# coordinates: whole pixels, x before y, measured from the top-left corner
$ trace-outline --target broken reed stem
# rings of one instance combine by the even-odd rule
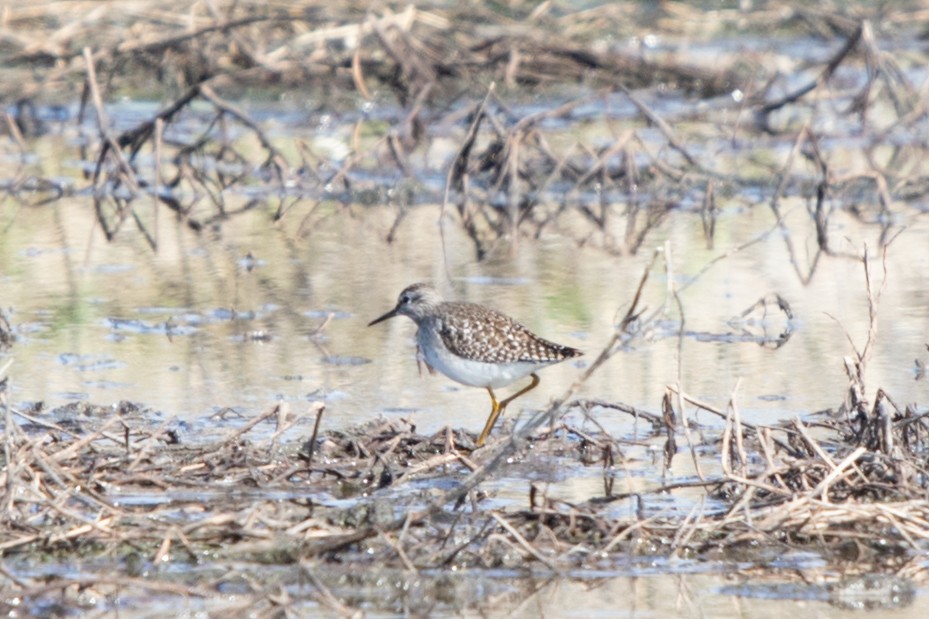
[[[110,124],[97,81],[95,67],[94,55],[89,47],[84,47],[83,52],[86,66],[87,84],[96,113],[99,131],[102,138],[102,144],[93,176],[93,183],[97,183],[105,161],[107,152],[112,151],[119,167],[121,177],[125,179],[133,193],[138,193],[139,185],[132,167],[126,159],[119,144],[114,140],[110,130]]]
[[[734,474],[732,463],[732,443],[733,425],[734,425],[731,408],[728,408],[723,429],[720,445],[720,457],[721,469],[727,477]]]
[[[760,477],[765,478],[773,477],[776,482],[776,488],[786,488],[786,484],[780,474],[778,467],[775,463],[775,451],[776,447],[772,437],[772,433],[770,428],[764,428],[757,435],[759,440],[759,444],[763,453],[765,461],[765,469]]]
[[[816,440],[811,436],[800,418],[796,417],[793,421],[792,425],[797,430],[807,447],[816,455],[818,459],[827,464],[829,468],[834,470],[836,466],[829,454],[824,451]]]
[[[740,417],[739,409],[736,403],[736,394],[741,383],[741,378],[738,378],[732,393],[727,407],[732,413],[732,418],[735,430],[734,433],[736,448],[739,461],[739,472],[744,475],[747,474],[748,461],[748,457],[746,453],[743,438],[743,428]]]
[[[152,188],[153,215],[154,225],[154,249],[157,253],[159,247],[160,229],[159,220],[162,167],[164,123],[163,119],[159,117],[155,119],[154,140],[153,146],[154,156],[154,166]]]
[[[855,350],[860,368],[859,373],[863,383],[864,371],[870,357],[872,346],[876,340],[878,328],[878,309],[880,301],[888,281],[887,257],[890,244],[900,234],[901,230],[882,247],[881,252],[882,278],[879,288],[875,291],[872,281],[868,246],[865,242],[861,259],[864,271],[869,315],[868,331],[864,347],[860,352]]]
[[[220,440],[220,444],[226,444],[231,443],[237,440],[243,435],[247,433],[257,425],[266,420],[279,414],[281,410],[281,403],[279,402],[270,407],[260,414],[249,421],[242,427],[234,429],[229,432]]]
[[[795,102],[810,92],[826,83],[848,55],[857,45],[862,36],[864,22],[859,22],[858,26],[851,36],[847,39],[844,46],[837,51],[817,77],[803,86],[779,99],[763,106],[760,110],[760,114],[766,118],[772,112],[784,106]]]
[[[846,469],[851,468],[854,464],[863,454],[867,453],[867,449],[860,446],[847,456],[834,467],[810,493],[814,498],[818,495],[820,499],[827,503],[829,502],[829,494],[828,492],[830,484],[840,477],[844,475]]]
[[[453,280],[448,257],[448,249],[445,235],[444,224],[447,216],[450,194],[453,189],[461,194],[462,205],[459,209],[462,224],[476,246],[479,254],[481,254],[481,243],[477,231],[470,217],[466,215],[466,207],[468,200],[467,186],[470,173],[469,168],[471,153],[478,135],[480,126],[485,117],[487,107],[495,88],[495,83],[491,81],[480,104],[475,107],[472,120],[447,172],[441,205],[437,223],[439,230],[443,261],[443,269],[448,283]]]
[[[318,434],[323,414],[325,410],[325,405],[320,404],[317,409],[312,433],[308,444],[306,460],[306,468],[309,469],[312,467],[312,463],[315,452]]]
[[[666,271],[667,293],[673,301],[677,308],[679,316],[679,324],[677,340],[677,381],[679,387],[677,391],[677,405],[681,420],[680,424],[686,438],[696,474],[701,481],[705,481],[705,477],[697,454],[695,441],[691,435],[683,399],[681,395],[683,388],[683,365],[684,361],[683,348],[684,328],[686,319],[683,304],[675,285],[675,276],[673,270],[673,260],[670,241],[664,241],[664,254]]]
[[[653,125],[657,127],[665,137],[671,147],[682,155],[689,165],[704,172],[712,172],[709,169],[699,163],[677,139],[672,128],[659,114],[654,111],[640,98],[623,85],[619,83],[618,87],[629,99],[633,104],[648,120]]]
[[[785,222],[785,216],[781,211],[779,202],[781,197],[786,191],[787,186],[793,177],[790,173],[804,143],[810,139],[811,130],[808,122],[799,131],[789,154],[780,172],[780,176],[777,187],[772,194],[769,205],[775,216],[777,226],[783,237],[790,261],[798,278],[805,286],[810,282],[815,271],[822,249],[818,247],[807,273],[801,269],[790,231]]]

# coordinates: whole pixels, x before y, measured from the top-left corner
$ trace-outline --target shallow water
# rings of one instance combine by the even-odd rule
[[[780,579],[759,579],[736,564],[707,566],[685,561],[656,560],[650,563],[639,562],[616,568],[576,571],[555,576],[531,576],[523,570],[450,571],[413,573],[391,570],[360,572],[337,567],[306,574],[292,567],[263,566],[260,574],[250,573],[248,566],[230,565],[218,569],[211,564],[177,573],[168,566],[157,571],[160,579],[170,583],[194,576],[216,583],[217,594],[205,599],[192,596],[166,603],[160,594],[140,600],[128,596],[106,603],[111,612],[132,616],[132,608],[143,606],[147,612],[138,616],[158,616],[166,613],[181,617],[194,617],[238,607],[252,593],[250,578],[272,584],[287,593],[291,611],[314,616],[340,616],[333,607],[312,602],[319,583],[350,608],[364,609],[367,617],[425,615],[437,617],[483,616],[498,617],[695,617],[781,617],[792,612],[832,619],[859,617],[866,608],[870,615],[912,619],[924,616],[924,609],[913,603],[912,590],[903,592],[888,604],[880,605],[880,595],[851,595],[816,584],[797,583],[797,574]],[[108,567],[89,563],[57,574],[75,577]],[[55,605],[23,606],[23,610],[39,614],[51,612]],[[81,598],[85,606],[95,605],[91,588]],[[30,577],[51,574],[46,569],[23,574]],[[152,573],[142,569],[139,578],[151,578]]]
[[[230,223],[219,234],[196,237],[165,223],[157,255],[128,234],[109,245],[94,232],[87,205],[77,201],[28,214],[4,235],[2,287],[18,339],[10,353],[11,401],[23,409],[40,400],[48,407],[77,400],[105,403],[129,399],[151,407],[189,443],[219,435],[282,399],[304,418],[284,439],[305,439],[312,427],[312,402],[325,402],[324,429],[344,428],[380,415],[412,419],[423,432],[451,425],[479,431],[489,406],[484,391],[455,385],[441,376],[420,375],[415,358],[414,325],[402,318],[368,329],[366,323],[392,306],[402,286],[427,278],[447,286],[455,297],[490,304],[512,314],[546,337],[586,350],[584,359],[544,370],[542,384],[509,412],[510,419],[537,408],[563,392],[598,352],[631,296],[648,256],[614,257],[596,249],[575,249],[556,237],[521,245],[517,259],[475,263],[469,241],[448,225],[444,253],[438,234],[413,235],[414,230],[437,230],[437,208],[425,206],[412,213],[398,241],[388,247],[382,239],[393,218],[389,208],[368,208],[355,217],[335,216],[303,240],[268,225],[261,213]],[[744,420],[769,424],[840,404],[847,384],[840,358],[851,353],[847,337],[862,347],[867,330],[868,311],[861,264],[846,258],[826,258],[808,287],[784,266],[784,242],[775,234],[718,264],[684,291],[683,383],[688,393],[723,408],[733,391]],[[348,603],[370,607],[372,616],[388,616],[417,608],[413,592],[431,591],[439,615],[456,615],[461,608],[485,608],[491,615],[536,616],[540,609],[562,616],[776,616],[800,610],[824,617],[851,616],[826,596],[789,583],[774,589],[729,588],[743,580],[736,565],[637,560],[631,565],[604,564],[602,573],[558,579],[464,573],[451,599],[445,581],[397,584],[397,590],[333,583],[333,591]],[[927,223],[917,216],[889,250],[878,334],[868,373],[868,386],[885,388],[900,405],[926,402],[925,382],[914,380],[914,358],[926,359],[925,342],[929,341]],[[678,382],[677,320],[671,313],[669,327],[616,356],[580,390],[579,397],[626,403],[657,413],[666,386]],[[602,468],[513,469],[487,484],[488,508],[525,505],[527,485],[534,481],[551,499],[582,501],[605,494]],[[673,224],[662,233],[674,253],[677,282],[685,282],[718,254],[772,226],[767,211],[723,208],[716,251],[705,250],[695,222]],[[742,332],[727,322],[771,291],[789,300],[794,314],[789,341],[777,349],[722,336]],[[668,476],[661,476],[661,441],[626,448],[626,461],[614,474],[614,492],[644,492],[664,482],[695,477],[690,457],[678,456]],[[696,489],[662,499],[616,502],[605,515],[686,513],[701,501],[704,491]],[[593,409],[598,423],[614,435],[632,439],[646,435],[647,425],[610,409]],[[873,231],[848,220],[841,227],[849,252],[875,242]],[[160,492],[112,498],[130,505],[190,499]],[[789,320],[773,309],[762,326],[749,326],[753,333],[780,334]],[[667,280],[657,271],[648,292],[648,308],[659,307]],[[707,429],[722,427],[721,420],[701,412],[695,418]],[[452,281],[444,280],[443,255],[447,256]],[[917,616],[918,604],[893,617]],[[225,406],[237,413],[213,417]],[[190,614],[205,607],[191,601]],[[584,427],[578,412],[570,419]]]
[[[18,340],[11,351],[12,402],[22,406],[41,401],[50,407],[81,399],[99,403],[133,400],[178,418],[196,432],[211,431],[210,415],[225,406],[249,416],[283,398],[299,413],[317,399],[327,404],[326,427],[346,427],[380,414],[407,417],[427,432],[447,424],[479,430],[489,406],[485,392],[420,372],[415,359],[414,324],[403,317],[367,329],[367,322],[392,307],[401,288],[414,281],[435,280],[453,297],[497,306],[547,338],[584,350],[587,356],[544,370],[540,387],[519,400],[510,415],[540,407],[564,390],[600,350],[624,310],[649,256],[614,257],[596,249],[576,249],[557,237],[520,245],[518,258],[475,263],[467,239],[450,224],[445,228],[448,281],[438,229],[436,208],[421,207],[408,217],[403,235],[391,246],[382,241],[392,216],[388,208],[367,208],[361,217],[335,216],[303,240],[268,225],[261,212],[225,226],[220,235],[195,236],[165,223],[157,255],[129,234],[108,245],[94,231],[88,205],[75,200],[21,215],[3,237],[0,285]],[[685,335],[680,361],[685,392],[723,408],[732,393],[745,420],[768,423],[840,405],[847,382],[840,359],[852,353],[849,339],[862,349],[868,330],[867,296],[861,264],[844,257],[824,258],[810,286],[803,286],[785,263],[784,244],[776,233],[711,268],[682,293]],[[925,400],[925,382],[915,380],[915,359],[925,359],[929,328],[929,255],[923,250],[929,223],[916,216],[888,250],[886,284],[878,310],[878,331],[867,373],[867,385],[884,389],[901,405]],[[620,402],[656,412],[664,389],[678,380],[678,315],[669,309],[666,326],[615,357],[580,390],[580,397]],[[703,248],[695,222],[685,214],[663,234],[673,254],[677,284],[687,282],[714,257],[770,228],[773,219],[765,210],[725,212],[717,226],[723,240],[715,252]],[[772,306],[761,324],[729,324],[744,310],[769,293],[778,293],[792,305],[793,320]],[[873,231],[847,220],[840,228],[849,254],[876,245]],[[597,420],[615,434],[631,432],[629,416],[603,409]],[[655,271],[644,301],[651,312],[663,301],[664,273]],[[791,338],[777,350],[754,343],[759,336],[774,338],[789,328]],[[871,264],[876,287],[883,280],[879,261]],[[719,426],[723,421],[704,414],[700,422]]]
[[[929,222],[925,203],[895,203],[891,233],[901,232],[887,251],[886,280],[879,259],[880,221],[837,211],[829,219],[833,256],[824,256],[807,286],[790,265],[786,242],[767,203],[773,188],[759,165],[758,184],[719,195],[714,248],[707,247],[699,217],[700,192],[687,195],[634,256],[608,251],[595,241],[578,246],[586,224],[568,214],[539,239],[500,240],[482,262],[454,217],[443,216],[434,196],[444,181],[440,165],[424,155],[410,210],[391,244],[385,241],[398,213],[389,193],[355,194],[347,204],[325,195],[299,201],[281,222],[271,222],[272,209],[255,209],[196,235],[165,213],[157,219],[157,252],[128,225],[108,244],[95,224],[91,199],[80,193],[39,208],[0,209],[0,305],[8,314],[18,340],[0,359],[8,367],[10,403],[39,417],[54,407],[76,401],[106,404],[129,400],[151,408],[152,422],[169,424],[187,444],[217,437],[283,399],[302,420],[282,438],[297,441],[310,435],[316,402],[325,403],[324,430],[347,428],[380,415],[410,419],[424,433],[449,425],[480,431],[489,408],[487,394],[420,371],[415,358],[414,325],[402,317],[368,329],[367,323],[392,307],[401,288],[415,281],[432,280],[450,297],[493,305],[549,339],[585,350],[585,357],[544,370],[541,385],[507,410],[507,423],[522,419],[564,392],[598,354],[630,302],[639,279],[656,249],[671,253],[652,273],[642,303],[657,320],[580,387],[579,398],[623,403],[658,414],[667,386],[681,383],[688,394],[724,409],[732,397],[745,421],[770,424],[841,405],[848,384],[842,359],[865,345],[870,320],[863,267],[855,257],[869,247],[874,291],[881,287],[877,333],[867,369],[869,396],[880,386],[900,405],[927,406],[927,379],[916,380],[916,358],[929,363]],[[438,596],[452,577],[457,594],[438,603],[439,615],[475,609],[534,617],[541,611],[562,616],[777,616],[798,610],[829,618],[851,615],[816,588],[751,588],[751,566],[736,563],[636,558],[558,577],[533,577],[528,571],[413,577],[389,574],[392,590],[337,574],[326,584],[348,602],[388,615],[410,611],[418,591]],[[605,430],[630,442],[615,473],[613,492],[644,492],[666,481],[691,479],[696,475],[690,457],[676,457],[671,472],[661,471],[661,441],[645,440],[647,427],[624,413],[600,407],[592,413]],[[549,498],[578,502],[605,494],[602,467],[558,467],[511,467],[504,476],[486,483],[488,509],[525,505],[528,483],[538,483]],[[337,157],[347,149],[348,126],[355,116],[307,125],[303,115],[283,110],[277,135],[297,134]],[[645,515],[715,509],[698,489],[611,506],[617,515],[639,510]],[[816,241],[802,190],[780,202],[803,271]],[[53,136],[35,148],[62,168],[44,173],[76,180],[80,168],[68,136]],[[588,108],[552,138],[565,141],[611,134]],[[749,144],[726,141],[692,149],[732,167],[743,164]],[[117,504],[139,506],[191,500],[183,493],[114,493]],[[782,161],[792,145],[792,137],[751,144],[752,161]],[[821,144],[836,160],[860,165],[863,145],[845,137]],[[743,320],[739,316],[761,298],[776,293],[790,303],[792,319],[772,306]],[[785,572],[822,568],[814,556],[772,559]],[[613,234],[622,237],[626,196],[615,195]],[[722,419],[688,409],[705,433],[723,427]],[[670,283],[681,288],[684,339],[678,340],[682,317],[666,295]],[[127,124],[149,108],[135,106],[113,116]],[[441,162],[451,147],[437,139],[431,155]],[[263,189],[228,196],[233,208]],[[591,426],[576,409],[567,415],[579,427]],[[632,110],[617,106],[613,120],[627,120]],[[72,567],[78,573],[95,573],[95,565]],[[42,566],[33,577],[68,566]],[[918,603],[894,617],[915,616]],[[191,615],[210,606],[191,602]],[[757,242],[710,265],[755,238]],[[716,475],[712,460],[703,472]]]

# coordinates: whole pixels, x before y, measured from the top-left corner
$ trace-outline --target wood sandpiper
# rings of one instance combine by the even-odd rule
[[[478,304],[459,302],[446,302],[436,290],[427,284],[419,283],[408,286],[402,291],[394,308],[371,322],[371,326],[398,315],[406,315],[418,325],[417,338],[418,347],[430,371],[437,370],[453,380],[466,385],[486,388],[491,398],[492,411],[475,445],[482,446],[498,418],[509,403],[536,387],[540,381],[537,370],[583,354],[580,350],[550,342],[536,335],[505,314]],[[493,389],[508,385],[528,375],[532,377],[531,383],[499,403]]]

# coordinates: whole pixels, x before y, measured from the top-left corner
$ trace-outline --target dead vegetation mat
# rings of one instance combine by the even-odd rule
[[[4,564],[81,563],[117,559],[126,571],[94,581],[97,588],[110,585],[204,596],[231,577],[227,571],[210,584],[187,585],[170,578],[165,565],[228,562],[252,565],[297,566],[324,599],[326,566],[402,571],[508,569],[556,574],[572,569],[616,565],[635,557],[678,557],[697,561],[739,558],[758,569],[784,551],[811,549],[848,574],[880,572],[917,580],[925,573],[917,558],[929,541],[926,456],[927,413],[897,406],[882,392],[871,407],[850,401],[838,410],[768,428],[739,422],[731,407],[727,413],[685,397],[688,404],[726,417],[723,433],[705,433],[715,455],[723,474],[657,482],[647,492],[623,493],[623,462],[634,449],[632,440],[612,437],[583,418],[579,426],[558,415],[527,435],[501,433],[489,446],[474,451],[473,435],[449,428],[427,437],[402,420],[379,420],[343,431],[317,433],[322,407],[312,436],[282,442],[281,435],[301,423],[283,403],[209,441],[189,442],[167,423],[153,427],[149,410],[124,402],[114,407],[76,406],[42,415],[5,408],[0,547]],[[603,493],[578,504],[548,498],[538,472],[569,469],[603,475]],[[577,412],[607,405],[634,415],[651,428],[633,442],[664,445],[667,460],[689,456],[674,448],[675,418],[603,402],[573,401],[562,409]],[[12,576],[3,587],[26,597],[81,584],[64,576],[47,581]],[[485,483],[497,477],[525,478],[525,505],[497,503]],[[705,500],[650,515],[642,506],[684,488],[705,487]],[[249,589],[254,595],[263,576],[252,574]]]
[[[108,408],[79,402],[47,412],[39,403],[26,411],[9,405],[5,382],[1,384],[3,468],[0,472],[0,565],[7,599],[45,600],[50,591],[92,590],[105,597],[132,590],[205,598],[231,587],[237,592],[230,604],[244,611],[262,604],[271,615],[290,604],[286,584],[309,582],[312,602],[351,615],[345,592],[332,593],[332,586],[379,587],[386,571],[401,598],[420,575],[434,584],[427,604],[455,604],[441,595],[452,574],[518,574],[528,583],[596,570],[613,574],[637,561],[668,559],[720,566],[736,563],[740,572],[783,571],[785,552],[817,555],[834,586],[824,593],[868,606],[892,607],[912,602],[912,582],[925,579],[924,555],[929,545],[929,411],[912,404],[901,406],[881,388],[871,397],[863,379],[878,329],[878,308],[884,284],[876,285],[868,252],[861,256],[870,321],[866,342],[842,360],[849,381],[844,400],[833,409],[766,426],[742,421],[734,393],[722,408],[690,396],[676,384],[667,387],[657,412],[620,403],[576,398],[575,394],[608,360],[664,319],[665,308],[642,308],[642,293],[660,258],[671,271],[668,253],[656,251],[615,331],[561,399],[512,427],[498,428],[490,445],[476,449],[473,434],[449,427],[427,436],[402,419],[379,419],[346,430],[325,430],[323,403],[314,403],[306,415],[282,401],[247,419],[227,409],[191,426],[127,401]],[[603,487],[571,502],[549,491],[557,485],[594,477]],[[597,420],[604,410],[634,419],[632,436],[612,436]],[[85,566],[77,577],[53,571],[35,579],[24,574],[43,566]],[[781,346],[790,336],[757,339],[758,346]],[[786,300],[761,300],[790,316]],[[699,412],[723,420],[715,425],[697,422]],[[180,577],[171,567],[202,570],[200,574]],[[80,596],[63,596],[65,603],[81,607]],[[88,576],[98,562],[106,573]],[[881,596],[862,603],[861,592]]]

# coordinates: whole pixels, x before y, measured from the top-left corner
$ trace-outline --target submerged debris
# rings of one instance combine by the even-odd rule
[[[204,557],[240,566],[235,575],[259,586],[239,593],[241,602],[273,604],[267,588],[282,573],[256,566],[294,566],[315,585],[308,598],[318,604],[344,604],[328,593],[334,566],[443,575],[449,570],[507,569],[554,575],[577,570],[613,570],[639,557],[720,561],[738,557],[744,571],[777,570],[783,548],[817,555],[825,565],[842,565],[841,578],[825,573],[816,598],[844,606],[891,606],[912,601],[910,584],[926,578],[922,557],[929,544],[929,481],[924,462],[929,449],[929,412],[912,405],[901,408],[880,388],[871,403],[863,379],[877,325],[880,289],[874,288],[867,255],[862,258],[871,322],[865,344],[845,360],[849,381],[845,401],[837,409],[768,426],[743,422],[733,401],[724,411],[669,386],[658,414],[615,402],[568,398],[631,338],[642,336],[663,314],[647,314],[638,306],[653,263],[644,271],[632,302],[614,333],[565,397],[479,450],[471,433],[447,428],[427,436],[402,419],[380,419],[346,430],[320,431],[325,405],[314,402],[312,429],[283,401],[252,417],[224,408],[209,420],[227,426],[225,433],[211,439],[199,434],[196,442],[156,412],[125,401],[112,408],[79,403],[53,410],[18,411],[3,400],[3,468],[0,474],[0,548],[6,569],[18,573],[26,564],[86,563],[87,558],[132,556],[119,576],[93,580],[95,588],[143,591],[164,588],[188,597],[208,597],[214,585],[175,585],[158,568],[167,564],[194,566]],[[596,422],[595,412],[601,408],[630,415],[638,429],[632,437],[613,437]],[[602,478],[580,498],[568,500],[550,491],[559,478]],[[41,598],[48,580],[20,575],[5,585],[10,595]],[[650,453],[659,475],[631,484],[629,460]],[[726,420],[721,432],[690,422],[687,408],[695,407]],[[676,458],[692,457],[696,477],[667,478]],[[82,586],[88,577],[54,575],[61,587]],[[307,427],[302,440],[281,440],[294,427]],[[494,483],[506,478],[508,501],[497,498]],[[684,491],[700,493],[695,503],[677,500]]]
[[[298,565],[308,574],[322,574],[323,565],[348,563],[398,570],[515,568],[552,571],[605,565],[638,555],[716,559],[734,552],[764,564],[769,548],[787,546],[854,560],[856,573],[890,573],[894,600],[907,604],[908,582],[925,577],[914,552],[929,545],[929,509],[924,498],[928,481],[921,471],[929,435],[928,413],[871,417],[872,430],[887,428],[895,445],[892,457],[859,440],[865,433],[847,416],[764,427],[735,423],[731,410],[718,450],[724,475],[692,483],[669,482],[633,496],[639,505],[681,488],[703,486],[718,505],[654,515],[612,508],[634,495],[613,492],[618,463],[632,443],[563,422],[543,427],[523,441],[503,438],[475,452],[473,434],[449,429],[423,436],[405,421],[380,419],[348,430],[324,433],[303,443],[278,444],[279,431],[249,441],[261,421],[287,424],[293,416],[280,404],[213,441],[185,446],[165,425],[155,427],[137,414],[88,415],[79,429],[68,429],[46,419],[60,417],[53,412],[38,419],[7,408],[7,419],[26,419],[7,425],[4,438],[7,460],[0,478],[4,489],[1,551],[8,569],[40,550],[45,562],[69,562],[85,556],[137,554],[145,572],[166,562],[196,563],[204,555],[244,564]],[[553,459],[559,468],[602,469],[604,494],[579,504],[551,498],[530,478],[526,483],[526,508],[494,507],[480,481],[526,469],[545,469]],[[891,605],[869,585],[867,596],[848,593],[853,585],[836,583],[816,594],[835,604]],[[120,587],[156,588],[168,586],[160,577],[131,583],[128,575],[111,581]],[[37,595],[44,585],[21,577],[15,586],[23,596]],[[659,443],[665,429],[657,422],[643,439]],[[208,595],[202,586],[177,588],[190,596]],[[590,409],[590,402],[576,402],[571,409]],[[139,408],[125,403],[119,409],[128,413]]]

